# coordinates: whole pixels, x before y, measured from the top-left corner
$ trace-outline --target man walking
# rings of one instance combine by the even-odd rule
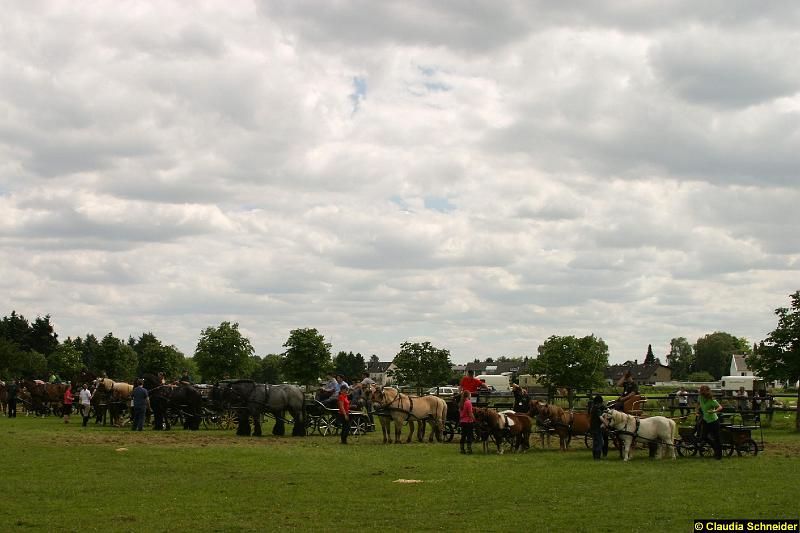
[[[17,391],[18,387],[16,379],[11,379],[6,388],[7,394],[7,412],[9,418],[16,418]]]
[[[83,419],[82,426],[86,428],[90,415],[92,393],[88,388],[88,384],[84,383],[81,390],[79,394],[81,415]]]

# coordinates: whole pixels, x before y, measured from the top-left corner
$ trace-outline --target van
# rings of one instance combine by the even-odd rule
[[[510,391],[510,380],[509,376],[503,375],[479,375],[475,378],[483,382],[488,386],[492,387],[496,391]]]
[[[729,395],[737,392],[742,386],[749,395],[751,395],[755,392],[765,389],[765,384],[760,378],[753,376],[723,376],[721,379],[721,388],[724,394]]]

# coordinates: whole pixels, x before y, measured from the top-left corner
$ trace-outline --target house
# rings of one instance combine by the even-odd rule
[[[475,375],[499,375],[518,374],[522,372],[527,372],[528,361],[505,361],[503,362],[471,362],[466,365],[464,369],[464,375],[470,370],[474,371]]]
[[[369,377],[381,386],[387,385],[391,385],[393,382],[392,372],[397,368],[393,361],[389,362],[379,362],[369,363],[367,367],[367,372],[369,373]]]
[[[753,372],[748,366],[745,359],[745,355],[741,354],[733,354],[731,358],[730,370],[728,375],[733,376],[754,376]]]
[[[672,371],[670,367],[660,364],[648,364],[624,365],[612,365],[607,367],[604,371],[604,376],[609,384],[615,385],[622,377],[626,371],[630,371],[635,382],[640,385],[652,385],[658,382],[668,382],[672,380]]]

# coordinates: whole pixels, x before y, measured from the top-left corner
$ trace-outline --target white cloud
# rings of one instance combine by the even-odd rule
[[[390,358],[407,339],[429,339],[461,360],[492,355],[531,355],[550,334],[595,334],[607,340],[614,361],[643,356],[647,343],[665,348],[674,335],[693,339],[717,329],[758,341],[775,325],[772,313],[796,287],[800,252],[797,206],[798,130],[797,24],[800,10],[794,2],[661,2],[507,3],[335,2],[277,2],[139,5],[123,10],[50,2],[23,3],[6,10],[0,40],[0,260],[0,304],[28,315],[51,313],[61,336],[113,332],[120,336],[150,331],[191,353],[200,330],[223,320],[238,321],[261,353],[280,352],[290,329],[315,326],[339,348]]]

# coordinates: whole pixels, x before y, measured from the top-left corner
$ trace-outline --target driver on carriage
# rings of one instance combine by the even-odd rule
[[[633,378],[630,370],[626,370],[622,378],[618,381],[617,386],[621,386],[623,390],[621,396],[616,400],[614,402],[612,407],[618,411],[627,412],[633,410],[629,408],[626,409],[626,406],[630,407],[639,398],[639,392],[638,385]]]
[[[470,392],[470,395],[475,395],[479,389],[488,389],[485,383],[474,377],[474,370],[468,370],[468,373],[461,380],[459,385],[462,391],[466,390]]]

